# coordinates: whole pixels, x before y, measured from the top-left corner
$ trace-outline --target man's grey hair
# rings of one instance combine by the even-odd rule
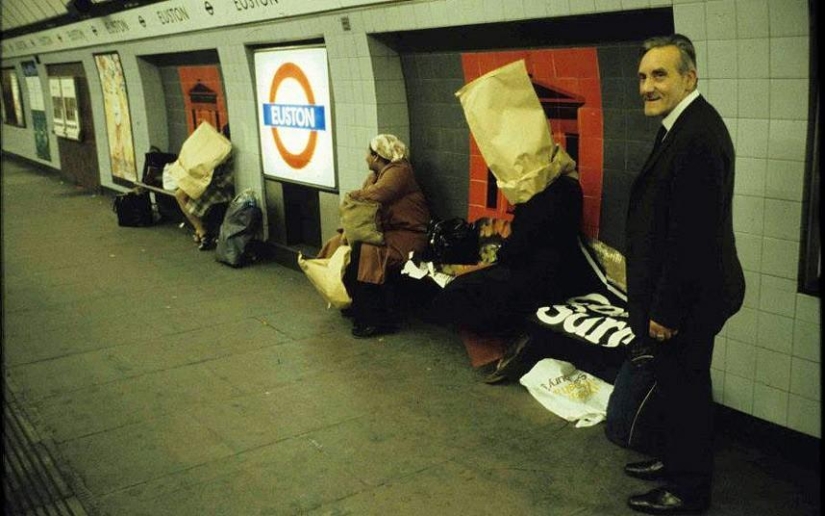
[[[667,36],[660,36],[652,37],[644,41],[642,47],[642,56],[651,49],[668,46],[675,46],[679,49],[681,58],[678,68],[679,74],[684,74],[691,70],[696,71],[696,54],[694,46],[691,40],[685,36],[680,34],[675,34]]]

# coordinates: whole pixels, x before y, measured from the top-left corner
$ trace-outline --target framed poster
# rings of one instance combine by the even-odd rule
[[[192,134],[202,121],[207,121],[220,132],[228,122],[228,116],[220,69],[217,65],[202,65],[200,66],[184,66],[178,67],[178,71],[187,119],[188,134]]]
[[[124,74],[118,52],[94,55],[102,89],[112,174],[114,182],[124,184],[137,181],[137,174],[129,105]]]
[[[20,87],[16,70],[13,68],[3,68],[0,78],[0,87],[2,90],[2,110],[3,122],[6,124],[21,127],[25,127],[22,98]]]
[[[332,113],[326,48],[316,47],[293,47],[257,50],[254,56],[256,79],[256,99],[264,175],[286,181],[335,190],[337,185],[334,157]]]
[[[52,115],[54,130],[56,136],[65,137],[65,122],[64,107],[60,77],[49,77],[49,87],[52,104]]]
[[[35,61],[25,61],[21,63],[26,87],[28,91],[31,108],[36,150],[37,157],[46,160],[50,160],[50,145],[44,95],[42,86]]]
[[[80,123],[78,109],[78,103],[77,99],[75,77],[60,77],[61,90],[64,108],[65,134],[66,138],[76,140],[80,140]]]

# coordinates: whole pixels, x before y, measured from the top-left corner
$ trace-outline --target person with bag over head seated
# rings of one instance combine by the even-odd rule
[[[196,199],[190,198],[188,194],[180,188],[175,189],[175,198],[182,212],[194,229],[193,239],[200,250],[204,251],[214,249],[216,245],[217,234],[221,221],[209,221],[209,211],[213,206],[230,202],[234,197],[234,179],[232,171],[232,156],[215,168],[210,182],[201,196]],[[225,124],[221,132],[226,138],[230,139],[229,124]]]
[[[397,317],[389,307],[387,283],[396,278],[410,252],[421,252],[427,247],[426,230],[430,215],[426,200],[415,178],[406,145],[396,136],[389,134],[379,134],[373,138],[369,144],[366,160],[370,172],[361,189],[350,192],[348,197],[357,201],[370,201],[380,203],[378,214],[385,244],[379,245],[362,242],[349,242],[343,228],[322,247],[317,258],[329,258],[339,246],[346,244],[352,247],[351,257],[343,278],[344,284],[352,300],[352,306],[341,313],[353,318],[352,335],[359,338],[365,338],[397,330]]]

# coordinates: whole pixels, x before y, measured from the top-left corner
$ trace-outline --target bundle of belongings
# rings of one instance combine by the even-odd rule
[[[539,402],[558,415],[585,427],[606,420],[607,435],[612,441],[641,450],[657,439],[643,434],[653,427],[640,420],[656,417],[654,387],[649,377],[629,368],[650,367],[644,355],[635,362],[625,360],[635,338],[628,325],[624,291],[624,260],[619,252],[598,241],[581,236],[582,193],[574,160],[551,137],[548,121],[522,59],[492,71],[464,86],[456,93],[476,143],[504,196],[515,207],[509,228],[492,220],[475,221],[480,227],[497,227],[501,230],[494,251],[478,249],[477,265],[439,263],[437,251],[423,257],[412,256],[402,272],[416,278],[430,278],[443,288],[433,302],[435,322],[457,321],[462,335],[503,336],[532,352],[532,368],[519,371],[517,378]]]

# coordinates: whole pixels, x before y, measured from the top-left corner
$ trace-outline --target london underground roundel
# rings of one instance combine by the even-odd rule
[[[260,51],[255,54],[257,85],[257,102],[259,113],[259,129],[264,170],[264,174],[280,179],[331,188],[335,186],[335,178],[331,124],[331,112],[326,55],[326,50],[321,48],[292,49]]]

